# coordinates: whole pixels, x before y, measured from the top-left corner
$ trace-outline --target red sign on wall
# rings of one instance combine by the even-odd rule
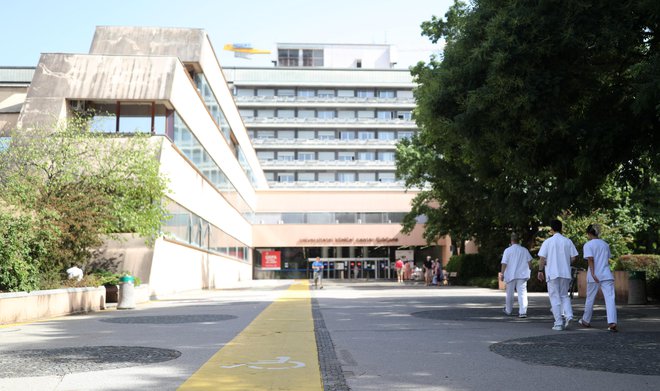
[[[262,251],[262,270],[281,270],[281,251]]]

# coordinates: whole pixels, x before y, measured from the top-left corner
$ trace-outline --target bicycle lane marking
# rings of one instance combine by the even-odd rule
[[[179,387],[179,390],[302,390],[308,391],[323,390],[311,308],[311,295],[307,281],[297,281],[275,301],[260,314],[240,333],[213,356]]]

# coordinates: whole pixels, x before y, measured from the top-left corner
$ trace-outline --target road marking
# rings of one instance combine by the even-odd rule
[[[323,390],[311,308],[311,294],[307,281],[297,281],[274,302],[261,313],[240,333],[213,356],[180,386],[179,390],[221,390],[225,391],[252,390],[290,390],[319,391]]]

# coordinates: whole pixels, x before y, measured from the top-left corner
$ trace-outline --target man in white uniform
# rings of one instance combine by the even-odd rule
[[[506,315],[511,315],[513,310],[513,304],[514,290],[517,292],[519,308],[519,318],[527,318],[526,314],[528,305],[527,290],[527,282],[530,277],[530,271],[532,256],[526,248],[518,244],[518,235],[512,232],[510,240],[511,245],[504,251],[501,263],[501,280],[506,283],[506,298],[504,311]]]
[[[596,295],[599,288],[603,293],[605,302],[608,325],[608,330],[615,332],[617,331],[617,314],[615,302],[615,297],[614,278],[609,268],[610,250],[609,246],[606,242],[599,238],[600,230],[598,226],[594,225],[589,225],[586,231],[589,239],[583,248],[584,258],[588,261],[587,280],[587,293],[583,317],[579,320],[579,324],[585,327],[590,327],[590,323],[593,311],[593,307]]]
[[[573,317],[572,307],[568,293],[571,277],[571,264],[575,259],[578,253],[574,245],[571,240],[561,235],[562,227],[561,221],[553,219],[550,223],[552,236],[544,241],[538,254],[540,258],[539,265],[539,270],[537,278],[541,281],[546,280],[548,293],[554,320],[553,330],[558,331],[567,329]],[[562,320],[562,313],[564,317]]]

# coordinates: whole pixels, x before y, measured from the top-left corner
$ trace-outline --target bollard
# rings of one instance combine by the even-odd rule
[[[646,304],[647,300],[645,287],[646,283],[645,276],[645,271],[628,271],[628,304]]]
[[[131,309],[135,308],[135,291],[134,284],[135,280],[133,276],[125,275],[120,278],[119,302],[116,309]]]

